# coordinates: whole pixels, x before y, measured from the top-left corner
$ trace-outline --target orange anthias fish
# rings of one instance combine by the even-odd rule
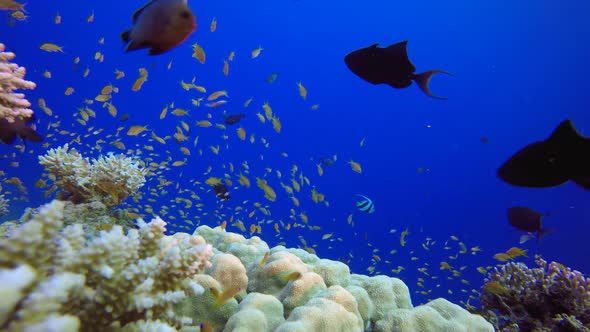
[[[133,26],[130,30],[124,31],[121,35],[123,42],[128,43],[124,51],[131,51],[145,48],[149,48],[149,55],[156,55],[164,53],[179,45],[184,41],[195,31],[197,24],[195,16],[187,4],[187,0],[154,0],[149,2],[134,13],[132,17]]]

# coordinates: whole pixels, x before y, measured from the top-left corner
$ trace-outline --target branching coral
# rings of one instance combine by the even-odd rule
[[[81,156],[74,148],[70,149],[68,143],[63,146],[50,150],[44,155],[39,157],[39,162],[49,174],[49,178],[68,195],[62,196],[75,203],[82,203],[97,199],[110,208],[114,207],[136,192],[145,182],[146,169],[141,167],[139,162],[123,155],[117,155],[101,156],[97,159],[90,160]]]
[[[525,264],[511,262],[493,270],[488,276],[481,297],[483,309],[495,311],[501,315],[497,318],[498,328],[503,331],[511,331],[516,327],[521,331],[587,331],[590,326],[590,278],[585,278],[583,274],[555,262],[548,263],[539,257],[536,258],[537,268],[528,268]]]
[[[156,217],[149,223],[139,222],[139,229],[129,230],[126,236],[118,225],[88,241],[80,224],[63,227],[63,202],[55,201],[41,209],[39,214],[13,231],[7,238],[0,239],[0,304],[0,330],[22,331],[35,326],[40,330],[75,331],[81,326],[86,331],[106,331],[119,328],[134,330],[150,330],[149,325],[176,327],[191,320],[186,317],[176,316],[173,312],[173,305],[187,296],[201,294],[204,289],[189,279],[211,264],[207,261],[212,254],[212,248],[199,236],[164,236],[165,222]]]
[[[0,119],[4,119],[9,122],[13,122],[17,118],[22,119],[29,118],[33,115],[33,111],[28,107],[32,106],[22,93],[16,93],[13,91],[20,89],[33,89],[37,86],[33,82],[24,80],[25,68],[9,62],[15,58],[15,54],[11,52],[5,52],[5,45],[0,42]]]

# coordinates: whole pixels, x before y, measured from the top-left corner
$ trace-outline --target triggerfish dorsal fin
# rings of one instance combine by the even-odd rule
[[[429,96],[434,98],[441,99],[447,99],[446,97],[438,96],[433,94],[430,89],[429,87],[429,83],[432,76],[439,73],[443,73],[449,75],[453,75],[448,72],[441,70],[430,70],[425,72],[417,74],[414,75],[414,79],[417,84],[424,93]]]
[[[549,139],[553,143],[561,147],[569,147],[585,140],[585,139],[575,128],[571,120],[566,120],[561,122],[559,126],[553,131]]]
[[[409,68],[411,72],[414,72],[416,69],[414,65],[410,61],[407,52],[407,46],[408,40],[400,42],[391,45],[385,48],[385,52],[387,53],[388,58],[392,61],[394,61],[399,64],[405,68]]]

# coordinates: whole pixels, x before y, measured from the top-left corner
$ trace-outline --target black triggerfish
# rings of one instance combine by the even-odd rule
[[[552,229],[546,229],[542,228],[542,223],[541,219],[545,216],[549,216],[549,214],[542,214],[535,211],[527,207],[521,206],[517,206],[507,209],[507,215],[510,225],[519,230],[530,233],[536,233],[539,241],[546,234],[553,231]]]
[[[406,49],[407,41],[403,41],[384,48],[379,48],[377,43],[368,47],[356,50],[350,53],[345,56],[345,63],[351,71],[364,80],[373,84],[386,84],[397,89],[405,88],[411,85],[412,81],[415,81],[423,92],[428,96],[439,99],[446,99],[446,98],[435,95],[429,90],[429,81],[434,74],[440,73],[451,74],[442,70],[430,70],[419,74],[415,74],[416,68],[409,60]]]
[[[569,181],[573,181],[585,189],[590,190],[590,138],[586,138],[576,131],[571,120],[564,120],[547,139],[529,144],[517,152],[511,157],[498,169],[497,174],[503,181],[516,186],[541,188],[557,186]]]

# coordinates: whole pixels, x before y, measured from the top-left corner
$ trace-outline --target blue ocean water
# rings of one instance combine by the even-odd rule
[[[581,132],[590,135],[588,85],[590,49],[585,42],[590,34],[590,4],[579,0],[563,3],[544,1],[423,1],[417,2],[373,1],[190,1],[198,21],[198,29],[181,47],[152,58],[143,51],[124,53],[119,33],[131,26],[131,14],[144,3],[138,1],[70,2],[30,1],[26,6],[27,21],[16,21],[7,10],[0,13],[0,41],[18,55],[15,62],[27,68],[27,79],[37,83],[37,89],[25,93],[35,106],[38,132],[47,137],[48,147],[28,142],[25,154],[12,146],[0,145],[0,163],[5,179],[20,178],[29,191],[25,194],[9,183],[1,184],[11,201],[11,212],[4,220],[18,218],[24,207],[37,206],[49,200],[34,184],[43,174],[36,157],[67,142],[90,158],[112,151],[153,158],[154,162],[169,161],[168,168],[150,177],[137,204],[130,199],[125,204],[143,214],[148,206],[158,215],[166,205],[164,219],[174,224],[169,231],[191,231],[199,224],[218,225],[225,220],[241,220],[245,226],[261,225],[261,236],[267,243],[313,248],[320,257],[347,261],[353,272],[398,276],[409,285],[415,305],[440,296],[456,302],[464,301],[482,286],[484,276],[475,269],[498,264],[493,255],[516,245],[528,250],[529,258],[517,258],[529,264],[536,253],[589,274],[590,206],[588,192],[570,183],[555,188],[533,189],[510,186],[496,177],[496,169],[514,152],[531,142],[546,138],[562,119],[571,119]],[[449,99],[437,100],[425,96],[415,84],[402,90],[368,84],[351,73],[342,60],[348,52],[376,43],[385,46],[408,39],[408,53],[418,72],[433,69],[449,70],[454,76],[437,75],[431,80],[432,91]],[[544,227],[556,229],[541,242],[518,243],[520,234],[507,223],[506,208],[521,204],[552,215],[544,219]],[[85,105],[84,100],[93,100],[107,83],[120,88],[111,101],[119,115],[113,118],[99,102]],[[231,200],[221,203],[204,181],[211,176],[222,178],[229,173]],[[190,101],[218,90],[228,90],[228,103],[220,108],[196,107]],[[169,138],[165,146],[149,138],[152,131],[161,137],[174,135],[181,120],[190,125],[189,140],[180,144]],[[199,128],[195,121],[208,119],[213,123],[223,123],[222,112],[247,114],[238,126]],[[283,125],[280,134],[267,122],[262,124],[256,116],[267,101]],[[372,198],[376,212],[368,215],[356,209],[357,193]],[[291,178],[303,184],[297,207],[280,184],[291,185]],[[256,177],[265,178],[278,195],[274,203],[256,186]],[[141,67],[149,71],[148,79],[138,92],[130,90]],[[208,93],[182,90],[180,82],[195,79]],[[194,42],[202,46],[207,57],[204,65],[191,56]],[[77,121],[84,106],[98,113],[84,126]],[[131,125],[146,125],[148,130],[136,138],[125,134]],[[316,168],[322,157],[338,156],[333,166],[324,165],[321,177]],[[63,52],[49,53],[38,48],[45,42],[63,46]],[[54,114],[50,117],[37,107],[38,98],[44,98]],[[230,52],[236,52],[226,77],[221,70]],[[250,189],[237,184],[240,171],[252,181]],[[329,204],[312,202],[312,189],[324,195]],[[187,109],[190,115],[180,117],[169,114],[174,108]],[[351,171],[350,159],[362,164],[362,174]],[[249,137],[243,142],[234,132],[241,125]],[[306,87],[308,94],[305,100],[298,95],[298,81]],[[449,263],[460,275],[439,268],[442,261]],[[194,200],[191,208],[177,201],[177,197]],[[265,216],[254,204],[259,201],[271,214]],[[251,59],[252,50],[262,46],[261,56]],[[168,104],[170,112],[162,121],[159,113]],[[400,243],[400,233],[407,228],[406,245]],[[218,20],[216,32],[209,31],[212,18]],[[115,68],[126,73],[123,79],[115,79]],[[272,85],[265,81],[272,73],[279,73]],[[121,150],[109,143],[118,140],[126,146]],[[131,116],[125,123],[117,118],[126,112]],[[190,157],[178,150],[183,146],[191,150]],[[184,166],[172,167],[171,162],[185,160]],[[75,91],[67,97],[63,92],[70,86]],[[95,60],[96,51],[104,56],[103,62]],[[229,222],[228,231],[241,232]],[[299,215],[309,217],[307,227]],[[52,74],[50,80],[42,75],[47,70]],[[272,226],[280,223],[280,235]],[[221,148],[216,155],[209,146]],[[58,12],[62,23],[54,24]],[[159,179],[172,182],[164,187]],[[102,138],[102,149],[94,148]],[[246,109],[244,101],[254,98]],[[94,22],[86,22],[94,12]],[[248,142],[252,133],[256,143]],[[195,192],[201,200],[190,198]]]

